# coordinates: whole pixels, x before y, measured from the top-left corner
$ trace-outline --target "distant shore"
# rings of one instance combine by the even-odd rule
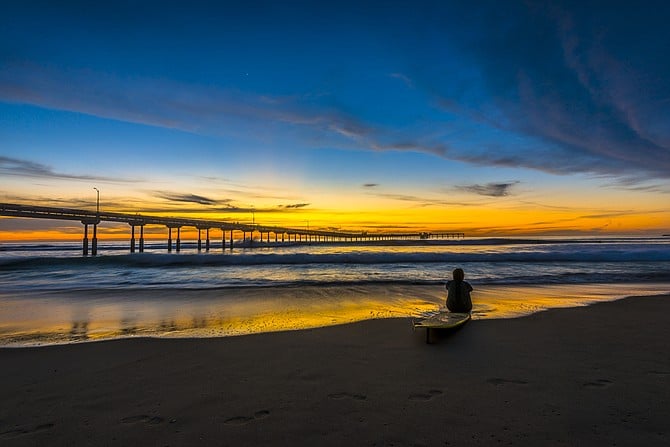
[[[473,321],[455,333],[439,335],[427,346],[423,332],[413,332],[408,319],[382,319],[316,329],[208,339],[133,339],[37,348],[0,349],[0,440],[4,446],[65,445],[321,445],[665,445],[670,435],[670,359],[668,355],[670,294],[658,296],[636,297],[577,308],[555,309],[518,319]]]

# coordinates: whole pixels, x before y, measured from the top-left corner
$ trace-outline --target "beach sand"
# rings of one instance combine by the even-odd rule
[[[147,446],[350,445],[405,446],[480,445],[658,446],[670,444],[670,323],[670,295],[632,298],[571,309],[555,309],[518,319],[473,321],[455,333],[438,335],[427,345],[424,331],[413,332],[409,319],[386,319],[308,330],[208,339],[131,339],[35,348],[0,349],[0,444],[4,446],[75,446],[90,445]]]

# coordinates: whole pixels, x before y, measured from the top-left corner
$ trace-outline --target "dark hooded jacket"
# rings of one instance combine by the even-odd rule
[[[448,295],[446,303],[447,308],[452,312],[467,313],[471,312],[472,308],[472,303],[470,293],[473,289],[471,285],[466,281],[458,281],[452,280],[447,282],[446,287],[448,291]]]

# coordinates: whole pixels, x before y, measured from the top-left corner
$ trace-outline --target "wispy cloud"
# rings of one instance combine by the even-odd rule
[[[43,196],[26,194],[17,195],[15,194],[9,194],[5,196],[7,202],[20,204],[64,208],[96,210],[96,197],[95,192],[91,190],[90,199],[86,199],[74,197],[60,197],[56,195]],[[103,194],[100,204],[101,209],[111,211],[129,213],[148,212],[146,203],[134,197],[121,197],[117,196],[112,199]]]
[[[639,211],[629,210],[615,211],[603,213],[595,214],[589,214],[580,216],[580,218],[587,219],[619,218],[618,217],[641,215],[642,214],[647,215],[667,213],[667,210],[645,210],[643,214]]]
[[[233,89],[221,89],[148,78],[123,78],[103,73],[78,70],[61,71],[30,64],[17,64],[4,67],[0,74],[0,100],[88,114],[104,118],[167,128],[205,135],[228,135],[259,139],[270,138],[275,141],[298,131],[302,140],[323,141],[324,137],[331,144],[350,144],[369,137],[372,131],[367,125],[335,108],[318,103],[309,95],[297,96],[278,96],[260,95]]]
[[[634,191],[648,192],[666,194],[670,194],[670,186],[666,183],[659,183],[651,181],[651,182],[647,179],[641,179],[634,177],[625,177],[625,176],[613,180],[603,185],[604,187]]]
[[[525,167],[562,174],[578,172],[612,176],[632,175],[638,182],[648,177],[670,178],[670,110],[663,101],[670,92],[666,63],[659,63],[657,55],[665,53],[670,43],[670,33],[651,33],[650,29],[662,29],[670,11],[666,6],[659,11],[619,3],[610,5],[599,17],[597,27],[593,26],[593,10],[588,7],[563,8],[553,2],[513,3],[501,17],[498,3],[482,4],[475,14],[469,7],[460,11],[461,22],[445,30],[445,39],[451,51],[462,55],[462,65],[468,67],[446,83],[429,71],[417,71],[423,82],[417,83],[432,95],[443,110],[462,119],[461,126],[466,131],[469,125],[507,141],[484,140],[479,150],[472,151],[472,145],[452,151],[448,156],[479,164]],[[452,68],[437,64],[435,73]]]
[[[419,207],[442,206],[449,206],[466,207],[478,205],[482,205],[482,202],[475,202],[453,201],[413,195],[392,193],[372,192],[370,194],[376,197],[411,203]]]
[[[8,231],[13,233],[17,233],[29,231],[58,231],[72,233],[77,232],[82,233],[81,225],[73,225],[73,221],[67,221],[49,220],[13,217],[11,218],[0,218],[0,231]]]
[[[362,185],[364,186],[362,187],[367,188],[371,188],[369,189],[375,188],[379,186],[379,184],[375,183],[366,183]]]
[[[402,81],[408,88],[414,89],[415,87],[414,83],[410,77],[402,73],[391,73],[389,76],[392,78],[398,79]]]
[[[594,22],[594,5],[548,2],[509,2],[502,11],[497,1],[483,1],[474,7],[466,2],[439,2],[427,8],[418,5],[416,14],[405,14],[404,8],[385,7],[386,22],[375,16],[356,15],[382,41],[393,47],[392,56],[379,57],[377,73],[366,72],[368,84],[356,84],[324,94],[296,88],[291,95],[273,94],[268,83],[264,93],[217,87],[217,80],[199,86],[173,80],[108,74],[100,71],[48,68],[38,63],[4,63],[0,72],[0,100],[209,135],[223,135],[268,142],[288,142],[304,148],[339,148],[380,151],[416,151],[478,165],[529,168],[557,174],[583,173],[618,177],[627,176],[639,183],[649,177],[666,180],[670,175],[670,70],[664,57],[670,44],[670,33],[665,31],[670,10],[666,4],[645,8],[630,2],[615,2],[597,11],[598,20]],[[331,66],[309,71],[318,75],[303,79],[312,87]],[[352,66],[368,55],[350,51],[344,59]],[[344,5],[337,7],[345,15],[353,12]],[[399,22],[412,32],[398,33]],[[25,172],[40,173],[35,167],[25,166]],[[358,92],[380,92],[361,98]],[[307,63],[298,55],[293,63]],[[386,106],[394,113],[378,112]],[[383,97],[383,107],[374,102]]]
[[[0,155],[0,174],[7,175],[27,177],[43,178],[90,181],[115,182],[121,183],[128,182],[135,182],[136,180],[113,178],[101,176],[78,174],[70,174],[56,171],[46,165],[32,161],[3,156]]]
[[[219,204],[223,202],[228,202],[229,200],[220,201],[194,194],[186,194],[164,193],[156,193],[155,196],[159,198],[173,202],[194,203],[202,205],[214,205]]]
[[[510,192],[513,186],[519,183],[518,181],[513,181],[515,182],[499,183],[476,184],[456,186],[456,189],[462,191],[490,197],[504,197],[510,195]]]
[[[234,200],[229,198],[219,198],[207,197],[195,194],[182,194],[170,192],[155,192],[153,196],[168,201],[168,205],[159,207],[153,206],[146,212],[171,212],[190,213],[217,212],[239,214],[264,213],[279,213],[299,211],[310,206],[310,203],[303,203],[281,204],[273,206],[256,207],[251,205],[247,206],[236,204]],[[190,204],[203,205],[206,207],[190,206],[185,206],[182,204]]]
[[[279,208],[288,209],[298,209],[305,208],[311,205],[309,204],[311,203],[295,203],[297,204],[280,205]]]

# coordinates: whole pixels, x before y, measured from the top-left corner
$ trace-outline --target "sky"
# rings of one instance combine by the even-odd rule
[[[98,187],[101,209],[119,212],[206,218],[246,223],[360,231],[458,231],[470,236],[542,235],[670,234],[670,3],[599,1],[322,1],[81,1],[39,2],[26,0],[0,3],[0,202],[95,210]],[[81,237],[81,225],[70,222],[1,218],[0,240]],[[120,237],[129,229],[102,224],[100,237]]]

